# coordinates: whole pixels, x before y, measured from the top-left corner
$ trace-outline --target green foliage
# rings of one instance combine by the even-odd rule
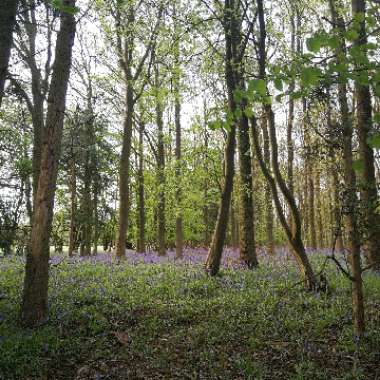
[[[353,162],[353,168],[356,172],[361,173],[364,171],[364,164],[363,160],[359,159],[358,159]]]
[[[266,82],[262,79],[253,79],[248,82],[248,89],[247,94],[249,99],[252,100],[257,96],[261,97],[265,97],[266,95]]]
[[[380,149],[380,133],[375,133],[368,139],[368,143],[372,148],[376,149]]]
[[[51,5],[56,9],[62,12],[67,13],[74,15],[80,11],[80,9],[76,6],[69,6],[65,4],[63,0],[50,0]]]
[[[315,53],[319,52],[323,45],[323,37],[320,35],[315,35],[315,36],[308,38],[306,41],[307,48],[312,52]]]
[[[314,86],[317,85],[321,78],[321,71],[319,68],[315,67],[303,67],[301,71],[301,77],[300,75],[301,81],[303,86],[308,87]]]

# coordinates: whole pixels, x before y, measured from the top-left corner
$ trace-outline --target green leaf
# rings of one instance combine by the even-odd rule
[[[302,91],[295,91],[297,92],[293,92],[291,95],[291,98],[295,100],[299,99],[304,95]]]
[[[373,116],[373,121],[376,123],[380,123],[380,113],[378,112],[376,113],[374,113]]]
[[[369,138],[368,137],[368,141],[367,141],[370,146],[375,149],[380,149],[380,133],[377,133],[375,134]]]
[[[332,49],[336,49],[339,45],[339,43],[340,41],[338,36],[333,35],[328,38],[327,38],[326,42],[328,46]]]
[[[235,110],[234,115],[236,119],[240,119],[241,118],[243,113],[241,108],[239,107],[238,106]]]
[[[315,53],[319,52],[322,46],[323,41],[321,36],[316,35],[316,36],[311,37],[306,40],[306,43],[308,50]]]
[[[209,125],[208,125],[211,130],[217,130],[222,128],[222,124],[220,120],[216,120],[211,122],[210,121]]]
[[[354,161],[352,166],[355,172],[359,172],[360,173],[364,171],[364,162],[361,160],[359,159]]]
[[[357,12],[357,14],[356,12],[353,18],[354,20],[355,21],[359,23],[364,21],[365,19],[365,13],[363,12]]]
[[[380,97],[380,83],[374,86],[374,92],[377,97]]]
[[[316,85],[319,82],[321,73],[320,69],[313,67],[306,67],[302,69],[301,74],[301,81],[304,86],[307,87]]]
[[[240,103],[244,97],[245,94],[244,93],[241,89],[235,89],[234,93],[233,94],[233,95],[235,102]]]
[[[244,110],[244,114],[245,114],[248,119],[249,117],[249,119],[253,117],[254,115],[252,108],[248,107],[247,106]]]
[[[78,7],[74,6],[69,6],[64,3],[64,0],[52,0],[50,1],[52,6],[62,12],[74,15],[80,11],[80,10]]]
[[[380,82],[380,69],[378,69],[373,76],[373,79],[378,82]]]
[[[250,80],[248,84],[248,91],[251,92],[256,93],[261,96],[265,96],[266,94],[266,82],[262,79],[253,79],[255,80]]]
[[[279,91],[282,91],[283,89],[283,83],[281,79],[279,78],[275,78],[274,81],[275,88]]]
[[[357,31],[353,29],[351,29],[346,31],[345,36],[349,41],[354,41],[358,39],[359,37],[359,35]]]
[[[263,104],[266,105],[271,105],[272,103],[272,97],[270,96],[265,96],[263,100]]]

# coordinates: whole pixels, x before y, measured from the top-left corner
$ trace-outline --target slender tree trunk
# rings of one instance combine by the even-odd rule
[[[208,148],[209,150],[208,142],[209,134],[208,136],[207,125],[206,111],[205,110],[204,125],[204,142],[203,165],[204,172],[203,191],[204,197],[203,216],[205,229],[204,234],[204,243],[207,247],[210,243],[210,220],[209,215],[210,211],[208,203],[208,198],[209,180],[208,173],[209,169],[208,164]]]
[[[309,207],[308,183],[308,179],[309,175],[308,171],[304,165],[304,176],[305,177],[301,178],[301,183],[302,189],[300,189],[302,196],[303,201],[302,206],[300,213],[303,217],[303,235],[305,238],[306,243],[308,243],[310,239],[309,238],[309,217],[310,215],[308,207]]]
[[[308,207],[310,231],[310,246],[313,250],[317,248],[316,231],[316,225],[315,220],[316,222],[315,203],[315,190],[314,177],[312,161],[311,163],[310,161],[305,164],[308,166]]]
[[[309,107],[306,98],[302,98],[303,108],[303,121],[304,147],[305,182],[305,190],[306,190],[305,194],[306,206],[308,233],[308,246],[315,250],[317,246],[316,235],[315,210],[315,197],[314,174],[314,165],[312,153],[312,144],[313,144],[309,129]]]
[[[93,127],[87,123],[85,132],[86,138],[85,140],[87,145],[85,153],[84,176],[84,184],[83,195],[82,199],[83,203],[82,210],[83,208],[83,243],[83,247],[82,256],[91,256],[91,243],[92,227],[93,219],[92,210],[93,212],[91,197],[92,172],[91,167],[91,154],[89,150],[90,149],[90,136],[89,129]]]
[[[233,188],[234,166],[234,156],[236,144],[236,123],[232,123],[227,132],[227,137],[224,156],[224,179],[217,219],[211,244],[206,262],[206,271],[209,275],[214,276],[218,273],[220,266],[226,235],[231,197]],[[237,87],[237,83],[235,77],[236,66],[242,62],[236,62],[237,54],[237,49],[239,45],[240,35],[239,21],[237,18],[237,7],[234,0],[225,0],[224,7],[224,19],[223,24],[225,31],[225,47],[226,51],[225,64],[225,75],[228,97],[228,108],[231,113],[236,109],[236,104],[234,98],[234,92]]]
[[[76,194],[77,192],[76,169],[74,154],[72,150],[71,155],[72,155],[70,169],[71,169],[70,178],[71,206],[70,223],[69,244],[68,253],[69,257],[73,256],[73,253],[75,249],[76,237],[76,230],[77,202],[77,198]]]
[[[239,226],[236,219],[235,205],[233,201],[234,200],[231,200],[230,211],[230,226],[231,238],[230,242],[232,247],[235,248],[239,246]]]
[[[182,141],[181,132],[181,105],[180,70],[180,32],[178,23],[176,20],[175,29],[175,52],[174,73],[173,77],[174,81],[175,111],[175,154],[176,162],[175,166],[176,184],[175,194],[176,210],[176,231],[175,233],[176,257],[180,259],[183,255],[183,228],[182,205],[181,176],[181,168],[182,164],[181,159],[181,145]],[[176,10],[174,5],[174,15]]]
[[[340,109],[343,140],[344,178],[346,189],[346,198],[344,203],[347,234],[347,246],[350,256],[350,262],[352,270],[352,300],[354,327],[355,334],[360,337],[363,335],[365,327],[364,308],[362,276],[360,253],[360,240],[357,219],[357,209],[356,182],[355,173],[353,169],[352,136],[353,134],[352,123],[349,116],[349,110],[347,96],[347,86],[344,82],[338,83],[338,100]],[[345,42],[345,22],[342,16],[340,16],[336,10],[336,4],[335,0],[330,0],[329,3],[333,21],[340,28],[340,45],[336,48],[337,58],[341,55],[345,56],[347,52]]]
[[[372,120],[372,107],[370,89],[368,84],[361,84],[359,79],[355,83],[356,103],[357,127],[359,143],[359,150],[360,158],[363,163],[363,170],[361,174],[361,186],[360,190],[361,194],[361,202],[363,210],[363,215],[365,231],[364,242],[363,246],[367,259],[374,270],[380,270],[380,218],[376,211],[378,204],[377,186],[376,182],[374,160],[374,152],[368,141],[370,134],[373,129]],[[362,50],[365,55],[365,44],[367,43],[366,26],[364,18],[360,23],[359,36],[354,42],[354,45]],[[352,13],[354,17],[358,14],[366,14],[366,0],[352,0]],[[361,73],[361,77],[364,75],[368,77],[367,72],[366,63],[361,61],[355,64],[357,70]]]
[[[157,229],[158,251],[159,256],[163,256],[166,255],[166,230],[165,207],[165,160],[164,137],[164,129],[163,114],[164,110],[162,102],[157,93],[156,106],[156,121],[158,130],[157,141],[157,183],[158,189],[157,212]],[[156,87],[158,92],[158,68],[156,68]]]
[[[338,173],[334,164],[331,170],[332,179],[333,195],[333,211],[332,209],[333,217],[333,240],[335,240],[335,249],[338,251],[342,251],[344,248],[342,232],[341,204],[340,197],[340,187]]]
[[[8,71],[8,67],[13,39],[13,31],[15,24],[16,20],[16,16],[19,0],[3,0],[1,5],[0,20],[0,109],[4,92],[5,81],[7,76]]]
[[[266,230],[267,250],[270,255],[274,255],[275,253],[274,247],[273,228],[273,213],[272,196],[270,186],[266,180],[265,187],[265,207],[266,217],[265,215],[266,223]],[[269,138],[267,124],[267,119],[265,113],[263,114],[262,121],[263,142],[264,158],[265,164],[270,168],[270,155]]]
[[[93,237],[93,249],[92,253],[95,257],[98,253],[99,235],[99,213],[98,206],[99,196],[98,179],[94,177],[93,190],[93,200],[92,204],[93,208],[93,232],[94,230]],[[97,174],[94,175],[97,176]]]
[[[272,195],[280,222],[286,233],[288,240],[291,245],[293,254],[296,260],[305,283],[305,288],[312,290],[317,287],[317,280],[307,257],[301,236],[301,226],[298,212],[295,212],[294,205],[289,198],[289,194],[285,191],[284,182],[279,186],[291,209],[295,228],[292,230],[288,223],[287,219],[284,213],[279,196],[276,182],[278,181],[278,172],[276,179],[272,177],[268,167],[266,165],[259,144],[257,125],[256,119],[252,118],[251,122],[253,139],[255,145],[255,149],[259,164],[264,175],[271,187]],[[272,159],[272,166],[273,164],[273,157]]]
[[[239,162],[240,179],[239,183],[240,197],[240,258],[250,269],[258,265],[255,247],[254,220],[253,198],[252,189],[252,173],[250,147],[249,136],[249,124],[247,116],[243,114],[239,121],[238,130],[238,140]],[[245,109],[247,105],[244,102],[242,109]]]
[[[294,196],[289,190],[282,176],[278,159],[278,147],[276,133],[275,116],[270,104],[265,104],[264,109],[267,121],[271,151],[271,160],[274,177],[270,173],[262,156],[259,144],[256,119],[252,117],[252,132],[256,153],[263,173],[271,187],[273,197],[280,221],[292,246],[294,255],[298,264],[305,283],[306,288],[312,290],[318,288],[318,282],[306,254],[302,238],[302,226],[299,211]],[[260,32],[258,49],[259,77],[264,80],[266,79],[266,30],[263,0],[257,0],[257,8]],[[294,225],[293,230],[288,224],[281,205],[278,194],[277,186],[279,187],[291,211]]]
[[[126,238],[129,219],[129,215],[130,195],[129,191],[130,175],[130,165],[131,145],[133,125],[134,101],[132,83],[127,79],[126,100],[126,111],[124,123],[123,133],[122,150],[120,159],[119,174],[119,225],[116,249],[116,255],[119,260],[125,257]]]
[[[33,82],[37,81],[36,79],[32,80],[32,89],[34,87],[33,93],[34,103],[32,115],[33,129],[33,204],[34,204],[38,186],[41,164],[43,136],[45,128],[44,115],[44,102],[43,98],[36,88],[37,84],[33,84]]]
[[[213,236],[206,263],[206,270],[211,276],[215,276],[219,270],[225,240],[228,221],[229,209],[233,187],[234,167],[234,154],[236,143],[236,136],[235,127],[234,125],[229,129],[225,150],[225,168],[224,181],[218,213],[217,219]]]
[[[288,109],[287,132],[286,136],[287,150],[287,182],[290,193],[294,193],[294,152],[293,133],[295,113],[295,102],[292,96],[295,90],[295,81],[296,80],[292,79],[289,85],[289,92]],[[299,30],[300,19],[298,9],[294,9],[293,3],[290,3],[291,9],[290,21],[291,25],[291,37],[290,48],[292,55],[299,51],[300,44],[298,39],[300,39],[298,34]],[[288,217],[290,225],[292,223],[291,218],[291,214],[289,213]]]
[[[181,185],[181,124],[181,107],[179,95],[179,89],[180,88],[176,89],[175,110],[175,126],[176,132],[175,136],[176,143],[175,147],[176,165],[176,195],[175,193],[176,201],[176,257],[180,259],[183,255],[183,230],[182,209],[181,202],[182,198]]]
[[[324,243],[324,233],[322,213],[322,205],[321,182],[321,173],[319,168],[316,168],[315,171],[315,182],[314,180],[315,185],[316,207],[316,233],[317,247],[320,248],[324,248],[325,244]]]
[[[139,145],[138,149],[139,153],[138,176],[138,232],[137,251],[140,252],[145,253],[146,249],[145,236],[145,194],[144,171],[144,132],[145,126],[142,122],[139,127]]]
[[[32,225],[33,212],[32,199],[32,188],[30,176],[28,173],[23,180],[25,184],[24,189],[25,199],[25,203],[28,217],[29,221],[29,224]],[[29,141],[26,137],[23,140],[23,149],[24,159],[29,159],[28,153]],[[26,133],[25,129],[23,132]]]
[[[57,39],[55,51],[55,59],[48,100],[48,105],[46,123],[46,132],[42,149],[41,169],[35,203],[30,245],[27,256],[21,312],[23,322],[29,326],[37,326],[47,319],[47,308],[49,261],[50,234],[52,225],[53,209],[62,134],[66,95],[70,73],[71,61],[75,32],[75,19],[72,14],[61,12],[61,24]],[[68,6],[75,6],[75,0],[67,0],[63,3]]]

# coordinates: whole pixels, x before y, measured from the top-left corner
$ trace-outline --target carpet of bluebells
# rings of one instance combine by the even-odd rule
[[[185,248],[183,259],[176,259],[174,251],[168,251],[166,257],[159,257],[154,251],[143,254],[127,250],[126,260],[117,261],[111,253],[100,253],[96,256],[69,258],[63,255],[52,255],[51,261],[49,295],[50,317],[46,324],[35,330],[23,329],[19,322],[20,305],[25,259],[16,256],[0,258],[0,380],[61,379],[312,379],[353,379],[380,379],[380,277],[367,271],[364,277],[367,318],[367,333],[361,342],[352,336],[350,283],[326,256],[326,252],[307,252],[317,273],[323,271],[328,279],[329,287],[326,293],[304,292],[295,263],[285,248],[278,248],[275,257],[267,256],[264,249],[258,250],[260,267],[249,271],[241,264],[237,249],[225,249],[220,275],[211,279],[203,272],[207,249],[199,248]],[[345,256],[340,256],[343,265]]]

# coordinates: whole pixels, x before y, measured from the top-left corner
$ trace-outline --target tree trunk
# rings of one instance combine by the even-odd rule
[[[333,227],[334,235],[333,240],[335,240],[335,248],[337,251],[341,251],[344,249],[342,231],[341,204],[339,190],[340,189],[338,173],[334,166],[331,171],[332,175],[333,197],[333,215],[334,223]]]
[[[203,136],[204,134],[203,161],[204,176],[203,187],[204,200],[203,213],[203,219],[205,228],[204,233],[204,243],[207,247],[210,243],[210,220],[209,213],[210,211],[208,203],[208,192],[209,187],[208,166],[208,139],[209,137],[207,129],[207,124],[206,109],[205,111],[204,124],[204,129]]]
[[[19,0],[3,0],[2,2],[0,16],[0,107],[1,109],[2,99],[4,94],[4,90],[5,82],[7,75],[8,71],[8,67],[13,39],[13,31],[15,24],[16,20],[16,16]]]
[[[158,189],[157,210],[157,229],[158,251],[159,256],[163,256],[166,255],[166,230],[165,207],[165,160],[164,137],[164,127],[163,116],[164,108],[159,93],[157,93],[156,106],[156,120],[158,132],[157,139],[157,185]],[[158,92],[158,68],[156,68],[156,91]]]
[[[239,245],[239,226],[236,220],[235,204],[234,204],[233,200],[231,200],[230,211],[230,228],[231,238],[230,243],[233,248],[237,248]]]
[[[380,218],[376,211],[378,200],[374,161],[374,153],[372,147],[368,144],[368,140],[373,129],[372,120],[372,109],[370,89],[368,84],[361,84],[359,80],[355,80],[356,108],[358,137],[359,141],[359,150],[360,158],[363,164],[363,170],[361,174],[360,192],[361,194],[361,203],[363,210],[364,228],[365,226],[364,242],[363,247],[367,258],[373,270],[380,270]],[[354,41],[354,45],[359,48],[365,55],[365,45],[367,41],[365,20],[360,22],[359,37]],[[366,14],[366,0],[352,0],[352,13],[354,17],[358,14]],[[368,77],[366,63],[361,61],[355,63],[356,70],[361,73],[361,79],[364,75]]]
[[[316,228],[315,197],[315,189],[314,178],[313,167],[312,162],[308,161],[310,162],[306,162],[308,174],[308,206],[310,233],[310,247],[315,250],[317,247],[316,232]]]
[[[325,245],[324,240],[324,233],[322,213],[322,205],[321,182],[321,173],[319,168],[315,168],[315,179],[314,183],[315,185],[316,207],[316,223],[317,229],[316,227],[317,247],[320,248],[324,248]]]
[[[92,204],[93,214],[93,249],[92,253],[95,257],[98,253],[99,235],[99,214],[98,210],[99,192],[97,174],[95,174],[95,176],[93,184],[93,200]]]
[[[180,33],[178,21],[175,21],[175,53],[174,72],[173,77],[174,83],[175,111],[174,109],[175,117],[175,155],[176,161],[175,165],[176,187],[175,192],[176,214],[176,229],[175,233],[176,257],[181,259],[183,255],[183,227],[182,206],[181,177],[181,168],[182,164],[181,159],[181,113],[180,74],[180,38],[179,40]],[[174,5],[174,15],[176,10]]]
[[[264,104],[264,110],[267,120],[271,152],[271,160],[274,177],[270,174],[267,166],[262,156],[259,144],[256,119],[252,117],[252,132],[256,153],[263,173],[271,187],[273,197],[279,218],[292,247],[295,258],[298,264],[305,283],[306,288],[312,290],[318,288],[318,282],[306,254],[302,238],[302,226],[299,211],[294,196],[289,190],[282,176],[279,165],[278,158],[278,149],[276,133],[275,117],[272,108],[270,104]],[[257,0],[258,16],[260,32],[258,49],[259,77],[264,80],[266,79],[266,30],[263,0]],[[290,209],[294,226],[293,229],[288,224],[281,205],[278,194],[277,186],[279,187]]]
[[[238,130],[238,141],[239,163],[240,179],[239,183],[240,197],[240,258],[250,269],[258,265],[255,247],[254,220],[254,216],[252,186],[252,173],[250,147],[249,136],[249,124],[247,116],[243,113],[243,114],[239,121]],[[245,109],[247,105],[244,103],[241,109]]]
[[[219,270],[226,234],[230,204],[233,186],[234,168],[234,154],[236,143],[236,134],[235,127],[233,124],[228,133],[225,151],[225,168],[224,181],[218,213],[217,219],[213,235],[211,244],[206,262],[206,270],[211,276],[215,276]]]
[[[356,182],[355,173],[353,167],[352,138],[353,133],[352,124],[349,115],[349,110],[347,96],[347,86],[344,82],[338,83],[338,100],[340,109],[343,140],[344,178],[346,189],[346,198],[344,202],[345,216],[347,228],[347,247],[349,252],[352,271],[352,300],[354,327],[355,334],[359,337],[363,335],[365,326],[364,309],[363,291],[361,263],[360,256],[360,240],[357,219],[357,209]],[[340,57],[341,55],[346,56],[347,51],[345,43],[345,33],[346,31],[344,18],[337,13],[335,6],[335,0],[330,0],[329,3],[333,21],[340,29],[340,44],[336,50],[336,56]]]
[[[23,322],[29,326],[35,326],[44,322],[47,316],[49,258],[50,235],[52,224],[53,210],[57,176],[58,163],[60,152],[66,96],[70,72],[73,45],[75,34],[75,18],[72,14],[61,12],[61,24],[57,39],[55,51],[55,61],[53,65],[53,71],[49,93],[46,123],[46,132],[42,149],[42,154],[40,174],[36,196],[30,245],[27,256],[21,312]],[[75,6],[75,0],[67,0],[63,3],[68,6]]]
[[[206,271],[209,275],[214,276],[218,273],[220,266],[226,235],[231,197],[233,188],[234,166],[234,156],[236,144],[236,121],[230,124],[227,133],[227,137],[224,156],[224,179],[217,219],[211,244],[206,262]],[[234,92],[237,88],[237,84],[235,76],[237,67],[239,67],[240,60],[237,61],[237,49],[240,44],[240,23],[237,17],[237,7],[234,0],[225,0],[224,7],[224,21],[223,23],[225,35],[225,47],[226,51],[225,60],[225,78],[227,87],[228,99],[228,109],[231,114],[236,109],[236,105],[234,97]]]
[[[76,194],[77,192],[76,169],[74,154],[72,150],[71,155],[71,171],[70,175],[71,175],[70,181],[71,203],[70,226],[69,240],[69,244],[68,253],[69,257],[73,256],[73,253],[75,249],[76,237],[77,233],[76,229],[77,229],[76,223],[77,211],[77,198]]]
[[[139,127],[139,144],[138,148],[139,154],[138,173],[137,177],[138,177],[138,231],[137,252],[145,253],[146,249],[145,236],[145,195],[144,172],[144,132],[145,126],[142,122]]]
[[[131,82],[127,80],[126,99],[126,111],[123,131],[122,150],[120,159],[119,174],[119,227],[117,240],[116,253],[117,258],[121,259],[125,257],[126,238],[129,219],[129,214],[130,196],[129,192],[130,174],[130,165],[131,145],[133,125],[134,99],[133,94],[133,90]]]
[[[275,253],[274,247],[273,228],[273,211],[272,198],[270,186],[266,180],[265,187],[265,210],[266,230],[267,250],[270,255],[274,255]],[[264,112],[262,119],[263,145],[264,153],[264,160],[267,167],[270,167],[270,155],[269,138],[267,124],[267,118]]]
[[[262,171],[271,188],[273,198],[281,225],[284,229],[292,249],[293,254],[299,267],[307,289],[312,290],[317,287],[317,280],[307,257],[301,236],[301,227],[299,214],[295,209],[295,204],[291,203],[291,199],[285,189],[283,179],[280,188],[291,209],[294,220],[294,230],[289,225],[281,204],[276,183],[279,180],[278,173],[276,179],[272,177],[260,150],[256,118],[252,118],[251,122],[253,141],[254,141],[256,154]],[[273,172],[277,172],[275,168]],[[273,157],[272,159],[272,166],[273,164]]]
[[[82,207],[83,213],[82,217],[83,217],[82,223],[83,229],[83,243],[83,251],[80,252],[84,256],[91,256],[91,244],[92,226],[93,220],[92,215],[93,207],[92,209],[91,190],[92,179],[91,160],[91,152],[90,154],[91,145],[90,130],[93,126],[91,121],[90,123],[86,124],[85,136],[86,145],[84,169],[84,182],[83,197],[82,199],[83,203]]]

